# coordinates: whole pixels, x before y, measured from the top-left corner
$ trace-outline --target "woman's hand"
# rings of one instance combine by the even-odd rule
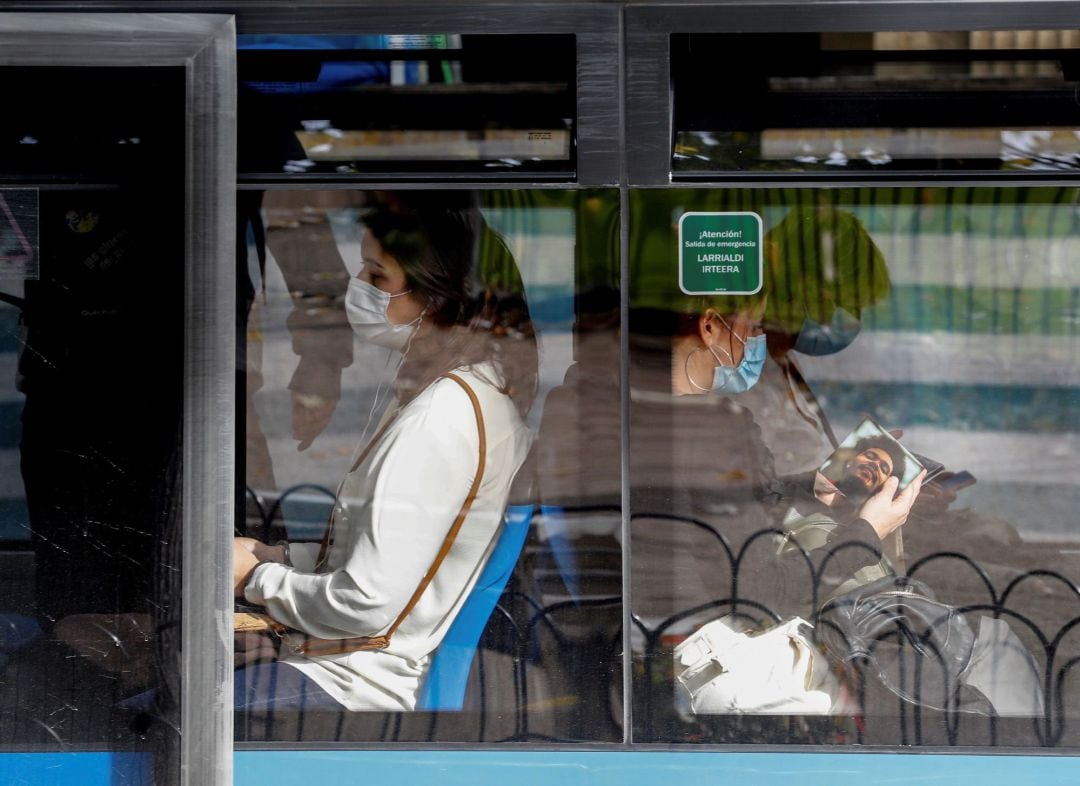
[[[889,477],[882,488],[865,503],[859,511],[859,517],[867,521],[881,540],[905,523],[915,500],[918,496],[926,472],[924,469],[899,495],[895,494],[900,480],[894,476]]]
[[[239,539],[234,539],[233,550],[233,573],[234,595],[239,598],[244,597],[244,591],[253,571],[260,561],[254,554],[248,544],[240,542],[248,539]]]
[[[258,562],[275,562],[282,563],[286,562],[285,546],[277,545],[271,546],[252,538],[244,537],[234,538],[234,544],[238,544],[253,554]]]

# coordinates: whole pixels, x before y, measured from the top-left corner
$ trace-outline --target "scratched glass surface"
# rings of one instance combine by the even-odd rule
[[[376,690],[341,688],[310,658],[291,651],[296,632],[282,645],[238,640],[237,741],[621,741],[621,588],[618,342],[618,193],[613,190],[493,190],[475,192],[241,191],[241,218],[249,240],[241,259],[245,367],[244,533],[265,544],[289,541],[292,567],[261,566],[260,573],[308,583],[349,580],[378,598],[387,586],[368,583],[362,565],[334,563],[336,545],[350,523],[335,519],[327,565],[302,568],[300,555],[318,551],[337,492],[336,514],[368,505],[357,488],[366,472],[388,488],[406,486],[401,498],[375,489],[369,497],[406,520],[412,501],[437,494],[447,469],[426,473],[448,443],[438,430],[423,432],[425,446],[390,479],[374,463],[350,472],[364,446],[380,432],[380,423],[408,397],[408,381],[426,357],[438,363],[455,351],[451,339],[435,354],[428,348],[449,322],[472,336],[491,334],[507,374],[533,368],[507,389],[511,398],[526,391],[516,414],[535,442],[534,458],[516,471],[499,530],[480,532],[470,517],[427,593],[446,593],[439,577],[462,573],[457,545],[481,538],[492,545],[477,583],[460,578],[468,597],[427,640],[440,642],[433,654],[413,647],[418,636],[408,617],[385,653],[358,652],[341,658],[341,668],[394,694],[392,707]],[[360,311],[364,270],[379,271],[368,283],[420,296],[410,338],[391,348],[368,323],[380,314]],[[466,257],[467,273],[434,296],[427,255],[413,255],[386,227],[414,220],[415,242],[448,258]],[[313,635],[327,612],[300,592],[292,627]],[[379,248],[402,255],[410,277],[389,287]],[[490,447],[505,440],[500,419],[486,408],[503,397],[490,388],[483,398]],[[338,618],[343,632],[367,633],[361,603]],[[458,508],[426,501],[441,538]],[[462,324],[441,305],[459,289],[467,291]],[[489,457],[484,484],[498,486],[512,475]],[[398,520],[388,515],[390,528],[379,536],[390,549]],[[266,611],[282,610],[282,592],[271,592]],[[424,571],[422,567],[400,588],[412,592]],[[465,451],[459,461],[471,473],[475,454]],[[278,561],[286,556],[271,545],[263,557]],[[471,414],[459,430],[468,437],[475,431]],[[388,624],[401,610],[401,605],[382,610]],[[482,393],[490,386],[460,371]],[[405,568],[402,556],[384,581]],[[380,665],[414,657],[405,667]],[[423,597],[411,615],[426,614]],[[419,533],[409,549],[426,547]],[[501,563],[501,578],[487,572]],[[487,596],[488,608],[473,605]]]
[[[18,97],[36,96],[5,117],[5,133],[0,139],[0,476],[0,751],[103,749],[153,754],[140,760],[165,784],[175,761],[178,711],[179,511],[183,355],[184,141],[184,79],[182,70],[6,69],[0,78]]]
[[[635,740],[661,742],[1023,746],[1076,746],[1080,691],[1074,672],[1080,604],[1077,527],[1078,297],[1077,191],[1074,187],[963,187],[652,190],[631,194],[630,275],[630,458]],[[755,295],[686,296],[676,278],[679,218],[687,213],[754,212],[762,219],[763,235],[727,252],[729,266],[763,264],[762,291]],[[690,264],[706,265],[714,235],[698,233]],[[751,347],[760,331],[768,349],[757,357]],[[905,574],[922,585],[890,584]]]

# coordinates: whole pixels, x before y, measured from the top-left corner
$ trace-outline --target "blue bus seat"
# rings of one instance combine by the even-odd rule
[[[577,558],[566,523],[565,509],[562,505],[540,505],[540,511],[550,550],[571,599],[579,600],[581,596]]]
[[[516,565],[532,520],[534,507],[530,505],[509,505],[505,513],[503,528],[489,559],[478,580],[433,656],[425,679],[418,696],[416,709],[431,711],[457,711],[462,709],[468,675],[483,631]]]

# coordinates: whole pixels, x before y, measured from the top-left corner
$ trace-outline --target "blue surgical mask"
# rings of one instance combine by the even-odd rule
[[[828,325],[823,325],[811,319],[808,314],[805,318],[793,347],[795,351],[812,356],[823,356],[838,352],[852,343],[861,330],[861,321],[842,308],[836,307]]]
[[[738,365],[725,365],[714,347],[707,348],[717,362],[710,391],[716,393],[738,394],[750,390],[760,379],[767,353],[766,337],[762,335],[750,337],[744,340],[737,335],[721,317],[721,321],[735,339],[743,343],[743,357]],[[687,372],[687,378],[692,386],[703,391],[707,390],[695,382]],[[721,348],[721,351],[731,359],[729,354]]]
[[[737,366],[718,365],[715,369],[712,387],[713,392],[734,394],[746,392],[754,386],[760,379],[766,357],[766,339],[764,335],[747,338],[744,342],[743,358]]]

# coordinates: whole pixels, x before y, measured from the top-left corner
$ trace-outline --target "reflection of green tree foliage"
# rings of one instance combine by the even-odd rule
[[[502,236],[486,226],[480,241],[477,278],[483,288],[505,293],[520,294],[524,292],[524,286],[519,269],[510,250]]]
[[[889,299],[874,309],[869,325],[872,329],[903,331],[946,331],[951,333],[1030,335],[1075,335],[1077,331],[1075,314],[1078,301],[1076,288],[1005,289],[980,286],[905,285],[895,287]]]
[[[908,262],[916,273],[915,280],[894,288],[888,300],[874,309],[866,325],[874,329],[903,330],[941,330],[971,333],[1073,333],[1076,296],[1067,274],[1062,281],[1063,266],[1049,267],[1031,253],[1046,253],[1046,245],[1024,246],[1027,241],[1037,243],[1074,238],[1080,230],[1080,216],[1075,209],[1080,193],[1076,187],[1052,186],[1028,187],[959,186],[923,188],[887,188],[859,190],[870,197],[851,209],[888,249],[888,238],[901,238],[914,245],[922,238],[938,238],[936,255],[914,254]],[[1026,260],[1021,264],[1008,264],[1008,253],[985,259],[975,256],[998,240]],[[933,267],[944,273],[945,283],[918,281],[918,270]],[[1064,244],[1057,245],[1057,253],[1064,253]]]
[[[888,274],[882,254],[852,211],[837,206],[859,204],[859,194],[850,189],[825,190],[799,189],[730,189],[724,190],[672,189],[635,191],[631,194],[630,273],[631,307],[659,308],[698,314],[708,305],[728,314],[740,311],[758,299],[751,296],[687,296],[678,290],[678,219],[685,212],[754,212],[762,216],[767,231],[764,240],[765,274],[764,291],[770,296],[766,319],[795,333],[807,315],[827,323],[838,306],[857,316],[861,309],[883,298],[889,290]]]
[[[1035,187],[957,186],[959,187],[861,189],[867,196],[857,213],[871,232],[943,234],[963,233],[975,236],[1048,238],[1068,236],[1075,233],[1074,207],[1080,199],[1080,191],[1074,187]]]
[[[629,295],[631,309],[657,309],[685,314],[700,313],[710,306],[727,315],[743,310],[759,301],[758,296],[688,296],[680,291],[678,285],[678,224],[680,216],[687,212],[762,212],[764,201],[759,193],[749,190],[648,189],[632,191],[630,195],[630,268]]]
[[[632,306],[672,309],[685,313],[700,312],[707,304],[730,313],[746,307],[751,299],[736,296],[688,297],[678,290],[677,226],[680,214],[691,211],[747,211],[761,214],[765,225],[766,289],[770,294],[767,318],[789,331],[797,330],[806,316],[828,323],[835,305],[856,314],[875,302],[890,315],[897,309],[887,298],[890,291],[887,263],[871,235],[961,234],[966,236],[1049,238],[1075,235],[1080,191],[1074,187],[1013,187],[967,186],[923,188],[890,186],[870,188],[637,189],[630,193],[630,300]],[[525,235],[549,232],[543,208],[570,209],[576,217],[574,267],[578,294],[602,287],[619,287],[619,196],[616,189],[555,189],[499,190],[480,192],[482,206],[509,209]],[[490,285],[512,291],[519,288],[502,259],[503,252],[486,240],[482,247],[481,279]],[[528,260],[527,264],[567,265],[567,259]],[[969,284],[948,289],[966,293]],[[941,310],[940,305],[929,308],[931,316]]]
[[[770,324],[789,333],[797,333],[806,318],[828,324],[838,307],[857,317],[863,309],[886,297],[889,291],[889,279],[884,257],[858,218],[849,211],[834,206],[823,191],[817,205],[795,207],[765,235],[765,266],[766,288],[770,295],[766,317]]]
[[[573,261],[578,293],[600,286],[617,288],[619,279],[619,193],[612,189],[564,190],[533,189],[529,190],[494,190],[481,192],[481,206],[512,210],[514,230],[534,235],[551,231],[545,225],[546,217],[542,208],[556,208],[573,211],[575,218],[575,257]],[[490,242],[484,242],[481,247],[480,273],[482,281],[491,286],[511,285],[510,275],[503,260],[503,252]],[[565,268],[572,260],[554,259],[550,260],[531,260],[529,264],[549,264]],[[520,281],[515,284],[520,290]]]

